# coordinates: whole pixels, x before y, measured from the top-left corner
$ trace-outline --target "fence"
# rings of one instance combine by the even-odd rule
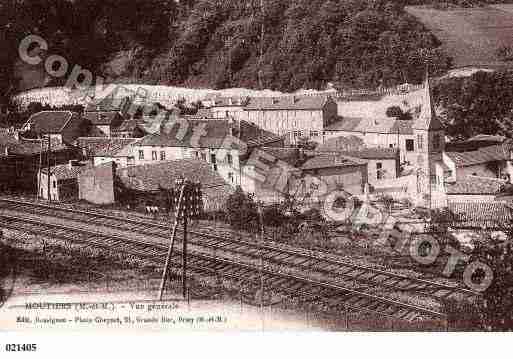
[[[17,106],[18,110],[24,110],[31,102],[38,102],[45,106],[47,105],[57,107],[67,105],[85,105],[87,98],[83,92],[75,91],[62,87],[49,87],[34,89],[22,92],[12,97],[13,103]],[[197,101],[205,98],[216,91],[204,89],[190,89],[161,86],[139,85],[119,85],[122,87],[134,93],[139,89],[146,91],[147,96],[146,101],[151,102],[158,102],[166,106],[173,106],[178,100],[183,99],[189,102]],[[403,84],[392,88],[364,89],[355,89],[338,91],[334,90],[328,91],[318,91],[306,93],[300,93],[299,96],[330,96],[337,100],[347,99],[360,97],[373,96],[379,97],[388,96],[407,95],[408,93],[422,89],[424,85]],[[299,94],[285,94],[283,96],[296,96]],[[254,97],[262,97],[261,94]],[[77,96],[77,94],[82,94],[82,96]]]

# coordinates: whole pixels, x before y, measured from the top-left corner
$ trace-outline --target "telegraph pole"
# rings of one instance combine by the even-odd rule
[[[202,209],[202,194],[200,184],[194,184],[186,180],[177,181],[177,188],[180,188],[178,197],[176,203],[176,215],[171,237],[171,242],[168,251],[162,277],[159,294],[159,300],[162,300],[165,285],[172,256],[177,228],[181,220],[183,220],[183,229],[184,235],[182,245],[182,261],[181,265],[182,279],[182,290],[183,298],[188,300],[187,279],[187,235],[188,217],[195,218],[199,215]],[[174,199],[176,195],[179,192],[174,190]]]
[[[171,241],[166,260],[165,264],[159,292],[159,300],[162,300],[165,283],[168,275],[169,266],[171,259],[173,251],[174,244],[176,236],[177,226],[178,228],[180,218],[180,214],[182,211],[182,205],[185,186],[182,183],[176,209],[176,214],[171,236]]]
[[[51,186],[50,181],[51,173],[50,168],[51,170],[51,160],[50,156],[51,152],[51,145],[50,134],[47,135],[48,141],[47,161],[47,189],[48,201],[51,202]]]

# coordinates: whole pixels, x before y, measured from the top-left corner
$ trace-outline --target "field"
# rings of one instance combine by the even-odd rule
[[[444,10],[440,10],[421,6],[406,7],[406,11],[415,17],[434,33],[433,34],[441,41],[448,54],[452,56],[454,61],[453,66],[457,68],[467,66],[478,66],[493,67],[512,66],[513,62],[503,62],[497,56],[497,50],[504,46],[513,46],[513,7],[506,5],[495,5],[486,7]]]

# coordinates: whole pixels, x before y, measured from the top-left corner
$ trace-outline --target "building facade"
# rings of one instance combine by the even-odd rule
[[[244,110],[236,113],[242,120],[250,122],[265,130],[286,138],[289,143],[294,144],[298,142],[300,138],[308,138],[315,141],[322,141],[323,132],[325,128],[333,123],[337,120],[337,104],[330,96],[282,96],[281,97],[259,98],[250,98]]]

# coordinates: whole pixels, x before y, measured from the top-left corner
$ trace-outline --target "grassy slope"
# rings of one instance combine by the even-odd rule
[[[513,46],[513,14],[511,5],[496,5],[474,8],[441,10],[419,6],[407,7],[406,11],[413,15],[433,32],[442,43],[444,48],[453,58],[455,67],[459,67],[471,65],[500,66],[506,64],[497,58],[496,51],[500,46]]]

